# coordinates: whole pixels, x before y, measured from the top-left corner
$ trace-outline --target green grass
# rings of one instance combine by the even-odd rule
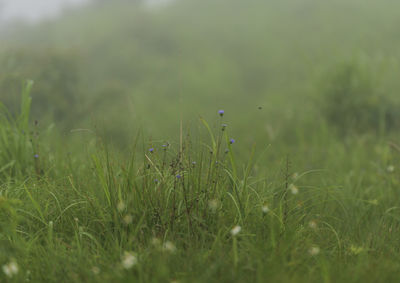
[[[4,108],[0,130],[3,135],[1,167],[5,168],[1,174],[0,217],[0,265],[5,266],[11,262],[18,264],[18,273],[8,278],[3,271],[0,276],[2,282],[143,282],[313,282],[397,282],[400,268],[398,242],[400,238],[399,224],[398,155],[387,143],[370,136],[349,138],[345,143],[321,129],[309,140],[296,145],[294,154],[288,145],[273,144],[266,148],[241,148],[240,140],[230,144],[232,124],[225,128],[219,125],[230,122],[216,113],[215,123],[209,125],[205,120],[199,121],[199,130],[184,131],[173,141],[149,141],[139,133],[131,144],[131,149],[121,157],[99,137],[94,137],[94,143],[83,150],[76,147],[72,153],[59,147],[57,155],[47,153],[51,148],[64,146],[34,139],[35,132],[27,131],[30,98],[28,85],[23,97],[21,112],[17,118],[10,117]],[[247,162],[236,161],[238,152],[247,152]],[[324,168],[311,168],[316,159]],[[33,157],[39,145],[42,150],[38,158]],[[239,233],[232,235],[232,228],[241,226]]]
[[[398,20],[399,2],[387,0],[380,3],[370,0],[294,1],[254,0],[178,0],[170,6],[154,10],[115,0],[98,4],[33,27],[24,27],[1,37],[0,58],[0,190],[0,282],[356,282],[397,282],[400,277],[400,191],[399,78]],[[226,110],[222,118],[218,113],[219,109]],[[28,78],[36,81],[22,84]]]

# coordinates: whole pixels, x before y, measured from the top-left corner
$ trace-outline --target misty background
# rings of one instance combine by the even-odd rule
[[[234,133],[245,143],[265,143],[276,139],[295,144],[297,139],[308,139],[313,130],[328,128],[343,135],[350,133],[388,133],[397,128],[400,50],[399,2],[388,0],[382,2],[353,0],[318,1],[314,0],[289,1],[189,0],[105,1],[74,0],[54,1],[2,0],[0,6],[1,31],[0,62],[0,93],[2,101],[11,109],[17,109],[22,82],[27,79],[34,79],[32,118],[41,121],[42,126],[55,125],[56,130],[67,134],[78,128],[101,128],[119,146],[126,146],[134,132],[140,129],[157,140],[177,135],[181,119],[188,128],[200,117],[211,118],[218,109],[225,109],[228,117],[235,126]],[[258,134],[249,134],[249,129]]]

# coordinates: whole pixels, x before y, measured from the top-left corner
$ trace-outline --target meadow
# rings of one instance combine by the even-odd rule
[[[400,160],[399,31],[398,27],[400,6],[396,1],[323,1],[196,0],[174,1],[164,6],[155,7],[119,0],[112,3],[102,1],[33,26],[16,25],[0,36],[0,282],[397,282],[400,277]]]

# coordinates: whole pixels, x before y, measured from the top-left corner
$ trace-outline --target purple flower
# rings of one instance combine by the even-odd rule
[[[160,181],[158,179],[154,179],[154,182],[157,183]]]
[[[224,115],[224,110],[219,110],[218,112],[221,117]]]
[[[177,174],[176,177],[177,179],[181,179],[182,176],[179,174]]]
[[[36,154],[35,153],[34,158],[39,158],[39,156],[40,155]]]
[[[235,142],[235,141],[232,137],[230,140],[230,144],[236,143]]]
[[[154,152],[154,148],[150,148],[149,151],[151,153],[153,153]]]

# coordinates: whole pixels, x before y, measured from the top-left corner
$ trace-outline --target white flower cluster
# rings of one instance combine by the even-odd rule
[[[18,274],[19,269],[17,263],[16,264],[15,260],[11,260],[10,262],[2,266],[2,269],[6,276],[10,278],[11,278],[15,275]]]

